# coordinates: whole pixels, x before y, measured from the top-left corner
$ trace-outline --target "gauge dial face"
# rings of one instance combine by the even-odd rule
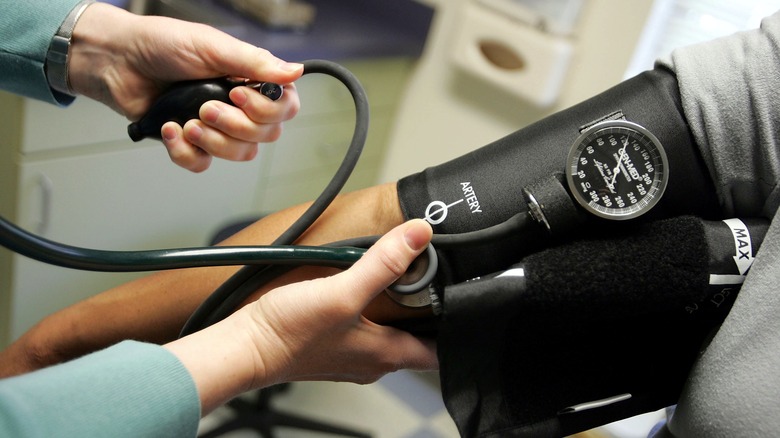
[[[621,120],[600,122],[586,129],[574,143],[568,157],[566,175],[570,191],[578,203],[591,213],[602,218],[621,220],[635,218],[647,212],[660,200],[668,181],[668,165],[666,155],[661,144],[653,134],[638,124]]]

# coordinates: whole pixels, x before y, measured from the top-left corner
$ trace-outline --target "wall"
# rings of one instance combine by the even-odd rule
[[[449,0],[445,1],[425,0],[437,8],[423,57],[407,87],[391,138],[383,167],[378,177],[378,182],[391,181],[408,174],[461,155],[468,151],[497,139],[547,115],[575,104],[613,85],[622,80],[652,5],[652,0],[637,0],[629,2],[617,0],[586,0],[575,33],[570,38],[573,49],[571,62],[558,99],[553,105],[546,108],[538,108],[457,70],[450,61],[451,47],[460,30],[460,13],[471,0]]]
[[[10,145],[19,143],[21,135],[21,125],[22,113],[18,110],[21,106],[22,98],[8,93],[0,92],[0,151],[7,151]],[[17,178],[18,170],[16,164],[19,159],[18,155],[10,153],[0,159],[0,208],[0,215],[7,220],[14,218],[16,214],[14,195],[18,188]],[[11,298],[10,293],[12,281],[12,263],[13,257],[12,252],[0,246],[0,348],[5,347],[9,334],[9,325],[1,322],[10,320]]]

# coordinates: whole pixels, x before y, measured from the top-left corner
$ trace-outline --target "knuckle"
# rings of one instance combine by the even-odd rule
[[[283,129],[281,124],[274,124],[270,125],[266,125],[264,132],[260,141],[265,142],[274,142],[278,140],[281,136]]]
[[[362,376],[358,376],[354,381],[354,383],[361,385],[366,385],[374,383],[380,379],[382,377],[388,373],[383,373],[385,374],[373,374]]]
[[[387,252],[389,251],[384,251],[380,253],[379,258],[383,266],[396,277],[400,276],[405,273],[407,267],[403,260],[400,253],[397,251]]]
[[[189,170],[194,164],[195,160],[193,156],[180,148],[173,149],[169,149],[169,155],[172,162],[181,167]]]
[[[210,159],[196,159],[195,161],[184,167],[190,171],[194,173],[201,173],[207,170],[210,166]]]
[[[289,120],[295,117],[299,112],[301,107],[300,100],[296,98],[292,98],[286,101],[286,105],[285,120]]]
[[[254,159],[258,154],[259,150],[257,144],[251,144],[246,148],[244,148],[243,155],[244,156],[240,157],[239,161],[250,161]]]
[[[264,58],[275,58],[275,57],[270,51],[266,49],[261,47],[255,46],[255,49],[259,57]]]
[[[255,143],[235,142],[233,143],[224,145],[219,152],[218,157],[232,161],[251,161],[257,154],[257,146]]]
[[[396,357],[392,357],[386,352],[381,358],[377,358],[376,365],[376,373],[377,379],[385,375],[399,370],[404,368],[404,361]]]
[[[185,151],[178,149],[174,151],[170,151],[170,157],[172,162],[181,167],[194,173],[201,173],[208,169],[211,163],[211,156],[206,153],[199,150]]]

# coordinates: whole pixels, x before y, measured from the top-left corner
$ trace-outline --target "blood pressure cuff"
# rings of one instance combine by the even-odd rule
[[[528,295],[516,298],[514,312],[467,317],[453,312],[441,323],[437,339],[441,372],[442,397],[462,436],[501,438],[510,436],[529,437],[561,437],[676,404],[689,371],[712,325],[698,323],[680,309],[651,312],[579,312],[585,303],[573,302],[542,310],[537,299],[530,290]],[[616,295],[626,291],[612,290]]]
[[[474,319],[466,306],[448,316],[441,326],[437,340],[446,406],[464,436],[558,436],[673,403],[674,395],[684,379],[686,368],[671,367],[668,372],[652,375],[654,366],[665,361],[689,361],[702,334],[688,326],[689,321],[664,314],[620,315],[578,316],[577,310],[536,312],[531,307],[495,305],[492,312]],[[579,128],[614,112],[622,112],[627,120],[640,124],[655,134],[666,150],[669,163],[669,182],[662,200],[640,220],[648,221],[688,214],[717,220],[721,215],[713,183],[694,143],[682,111],[676,78],[666,69],[656,68],[626,81],[582,103],[544,119],[466,155],[399,180],[397,191],[405,218],[427,218],[437,234],[450,234],[484,229],[527,209],[521,189],[564,168],[568,151],[579,134]],[[543,232],[479,246],[440,252],[439,286],[451,285],[504,269],[556,242]],[[631,400],[587,413],[560,417],[557,410],[575,406],[579,403],[622,394],[610,375],[617,368],[624,370],[618,383],[626,383],[626,378],[649,385],[666,385],[674,389],[659,396],[637,390]],[[593,217],[577,230],[576,238],[614,226]],[[691,332],[693,337],[679,337],[681,330]],[[481,300],[493,299],[488,293]]]
[[[568,151],[579,134],[579,128],[621,110],[627,120],[640,124],[655,134],[663,145],[669,159],[669,184],[660,202],[644,217],[653,219],[685,214],[695,214],[706,218],[718,216],[719,209],[713,184],[693,140],[682,112],[676,78],[668,69],[658,68],[641,74],[573,107],[555,114],[461,157],[404,178],[398,182],[398,192],[402,210],[406,218],[428,218],[436,233],[445,234],[478,230],[500,223],[527,208],[522,194],[523,188],[557,172],[563,172]],[[449,251],[443,256],[442,280],[448,283],[462,281],[503,268],[526,254],[539,249],[550,240],[542,233],[536,236],[508,239],[500,244],[479,246],[463,251]]]
[[[440,292],[442,313],[439,324],[438,341],[443,397],[463,436],[497,437],[514,436],[553,437],[562,436],[675,404],[699,351],[730,310],[752,258],[758,252],[769,227],[769,220],[759,218],[706,221],[690,216],[681,216],[614,230],[606,230],[535,253],[500,274],[447,287]]]

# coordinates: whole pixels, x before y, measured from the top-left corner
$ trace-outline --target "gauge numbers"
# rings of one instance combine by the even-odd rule
[[[643,127],[635,123],[622,120],[614,120],[598,123],[588,128],[579,136],[573,145],[568,156],[566,177],[571,192],[576,201],[590,213],[603,218],[618,220],[635,218],[647,212],[659,201],[667,185],[668,179],[668,166],[667,157],[660,142],[653,134]]]

